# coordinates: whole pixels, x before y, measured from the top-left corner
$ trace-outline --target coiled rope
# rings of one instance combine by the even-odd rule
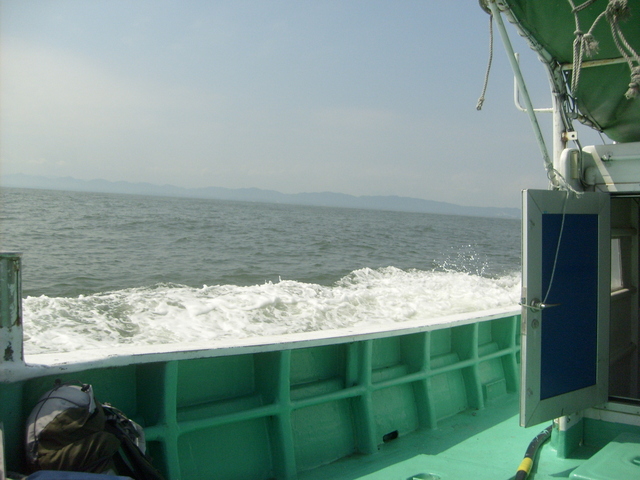
[[[595,28],[602,18],[606,19],[610,26],[612,38],[616,47],[629,66],[630,72],[630,85],[624,97],[631,99],[640,95],[640,58],[638,54],[628,42],[625,37],[619,23],[626,20],[630,17],[630,11],[627,0],[609,0],[607,6],[603,12],[598,15],[589,30],[584,35],[581,29],[578,13],[592,5],[597,0],[588,0],[582,4],[576,6],[573,0],[567,0],[571,6],[575,22],[575,38],[573,46],[573,69],[571,83],[571,90],[575,96],[577,90],[584,56],[591,57],[597,53],[599,45],[593,34]]]

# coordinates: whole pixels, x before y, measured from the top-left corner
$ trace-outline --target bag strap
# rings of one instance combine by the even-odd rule
[[[114,461],[118,470],[137,480],[164,480],[163,476],[152,464],[150,456],[141,450],[134,440],[139,436],[131,421],[119,410],[109,405],[103,405],[107,419],[105,426],[105,431],[113,434],[121,441],[121,448],[114,456]]]

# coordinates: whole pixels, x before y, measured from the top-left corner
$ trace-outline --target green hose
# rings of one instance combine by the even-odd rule
[[[538,434],[530,443],[527,449],[523,460],[518,468],[515,478],[515,480],[525,480],[528,476],[532,468],[535,456],[539,448],[551,435],[553,424],[551,425]]]

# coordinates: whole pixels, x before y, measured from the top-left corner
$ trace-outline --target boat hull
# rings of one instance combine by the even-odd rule
[[[168,478],[211,479],[291,479],[347,457],[376,455],[380,446],[418,431],[435,429],[445,420],[461,412],[482,410],[488,404],[518,392],[519,334],[520,317],[518,311],[506,310],[443,318],[433,325],[405,325],[399,329],[378,328],[303,334],[244,342],[226,342],[207,348],[163,347],[118,355],[113,352],[87,352],[81,362],[77,353],[35,356],[25,368],[4,371],[4,380],[0,385],[1,420],[4,425],[8,470],[25,471],[22,433],[26,418],[40,396],[56,381],[92,383],[98,401],[112,403],[145,428],[149,451],[156,465]]]

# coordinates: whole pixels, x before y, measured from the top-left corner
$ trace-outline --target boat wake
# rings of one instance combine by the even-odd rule
[[[174,284],[159,284],[152,287],[140,287],[72,298],[39,296],[26,298],[23,304],[25,324],[25,354],[64,352],[108,347],[125,344],[146,345],[285,334],[367,325],[429,320],[443,316],[515,305],[520,297],[520,276],[516,273],[492,279],[468,273],[435,271],[403,270],[393,267],[374,269],[366,268],[354,271],[331,286],[284,280],[249,286],[220,285],[197,288]]]

